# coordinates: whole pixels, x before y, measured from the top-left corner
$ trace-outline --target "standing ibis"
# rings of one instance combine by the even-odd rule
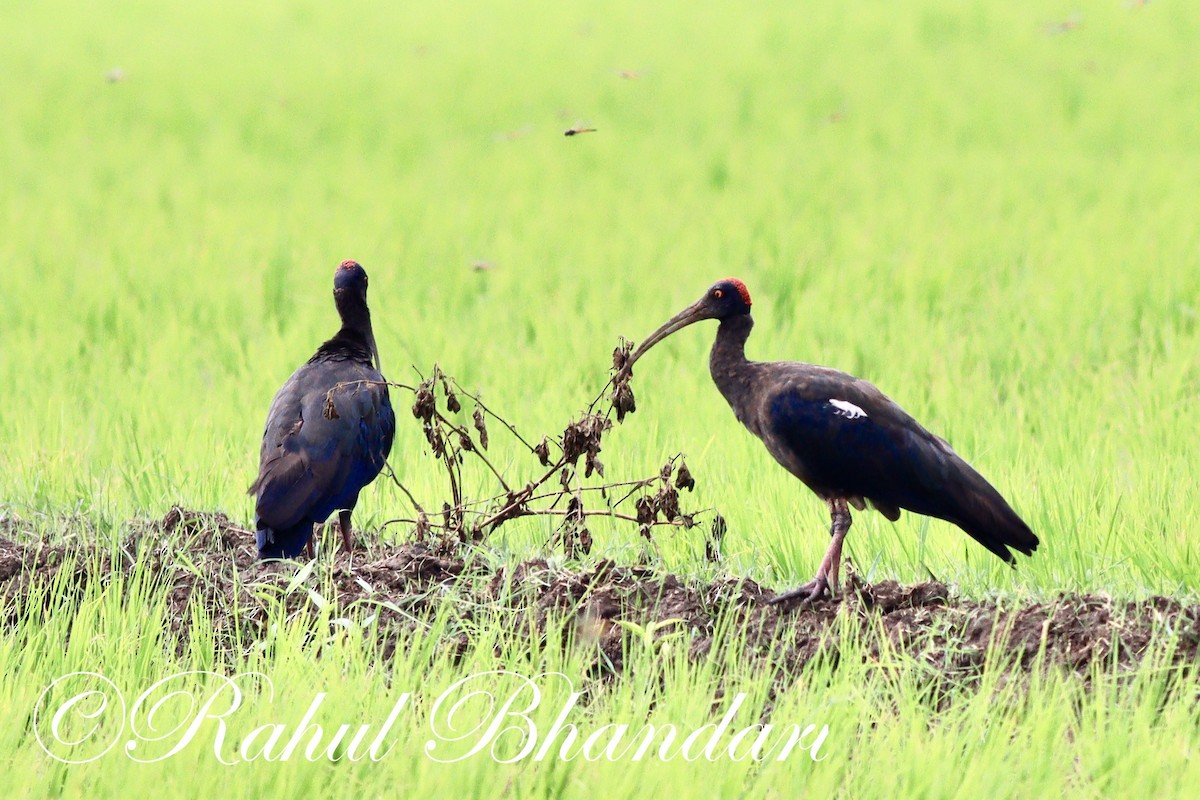
[[[356,261],[346,260],[339,265],[334,274],[334,301],[342,322],[340,330],[317,350],[307,363],[297,369],[275,395],[268,412],[261,449],[259,474],[248,493],[256,496],[257,545],[261,559],[296,557],[307,544],[310,553],[314,525],[324,524],[334,511],[340,511],[339,524],[345,550],[352,550],[351,515],[362,489],[379,474],[394,442],[395,418],[386,384],[379,370],[379,358],[366,299],[368,275]]]
[[[843,542],[852,522],[848,506],[862,511],[869,502],[892,522],[898,519],[902,509],[950,521],[1010,565],[1015,560],[1008,547],[1030,556],[1040,541],[1002,496],[942,439],[928,431],[871,383],[831,368],[796,362],[756,362],[747,359],[743,350],[753,326],[750,295],[744,283],[732,278],[717,282],[698,300],[657,329],[630,355],[626,370],[661,339],[700,320],[717,319],[720,323],[710,358],[710,375],[741,423],[762,440],[773,457],[827,503],[831,517],[831,542],[812,582],[772,598],[772,604],[798,598],[809,601],[837,588]]]

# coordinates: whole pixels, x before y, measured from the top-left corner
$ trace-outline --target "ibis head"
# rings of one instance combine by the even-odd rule
[[[344,326],[360,333],[366,338],[377,370],[381,368],[380,358],[373,334],[367,300],[368,277],[364,269],[357,261],[345,260],[335,269],[334,284],[334,292],[335,304]]]
[[[751,310],[751,300],[749,292],[745,284],[737,278],[727,278],[713,284],[700,299],[677,314],[646,338],[631,355],[626,368],[632,367],[633,363],[658,342],[670,335],[696,322],[711,319],[724,320],[749,314]]]

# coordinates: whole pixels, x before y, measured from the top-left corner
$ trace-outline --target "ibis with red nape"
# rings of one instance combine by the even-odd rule
[[[711,377],[741,423],[763,442],[771,456],[829,505],[831,541],[812,582],[778,595],[769,602],[811,601],[837,589],[843,543],[852,523],[849,507],[864,511],[868,503],[893,522],[903,510],[950,521],[1002,560],[1014,564],[1013,550],[1029,556],[1038,548],[1039,539],[1001,494],[943,439],[931,433],[871,383],[835,369],[799,362],[758,362],[747,359],[744,349],[753,326],[750,293],[743,282],[732,277],[713,284],[701,298],[654,331],[628,358],[626,370],[662,339],[698,321],[713,319],[720,322],[709,362]]]

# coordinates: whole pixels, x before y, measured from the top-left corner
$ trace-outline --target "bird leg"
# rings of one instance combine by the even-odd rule
[[[850,512],[846,500],[835,500],[829,502],[831,517],[831,542],[825,558],[829,561],[827,575],[830,579],[832,592],[836,594],[840,589],[840,568],[843,544],[852,522]],[[825,566],[824,559],[821,566]]]
[[[339,526],[341,533],[345,552],[351,552],[353,549],[353,540],[351,532],[351,510],[342,510],[339,514]]]
[[[315,546],[314,542],[317,536],[318,527],[314,525],[310,536],[305,545],[304,551],[305,549],[306,558],[310,561],[315,558]]]
[[[830,543],[813,580],[797,588],[778,595],[767,602],[776,604],[799,598],[804,602],[811,602],[819,598],[828,591],[832,594],[837,591],[843,543],[851,525],[852,520],[846,501],[841,498],[835,498],[828,501],[831,516]]]

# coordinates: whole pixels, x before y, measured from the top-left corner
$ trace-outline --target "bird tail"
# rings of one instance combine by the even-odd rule
[[[313,523],[306,518],[299,523],[289,528],[275,529],[265,526],[260,519],[256,519],[256,535],[258,551],[260,559],[273,559],[294,558],[300,554],[313,535]]]
[[[1015,560],[1008,547],[1029,557],[1039,546],[1039,538],[1012,508],[1000,493],[970,465],[963,460],[958,475],[961,481],[960,491],[954,492],[956,509],[947,518],[990,551],[1011,565]]]

